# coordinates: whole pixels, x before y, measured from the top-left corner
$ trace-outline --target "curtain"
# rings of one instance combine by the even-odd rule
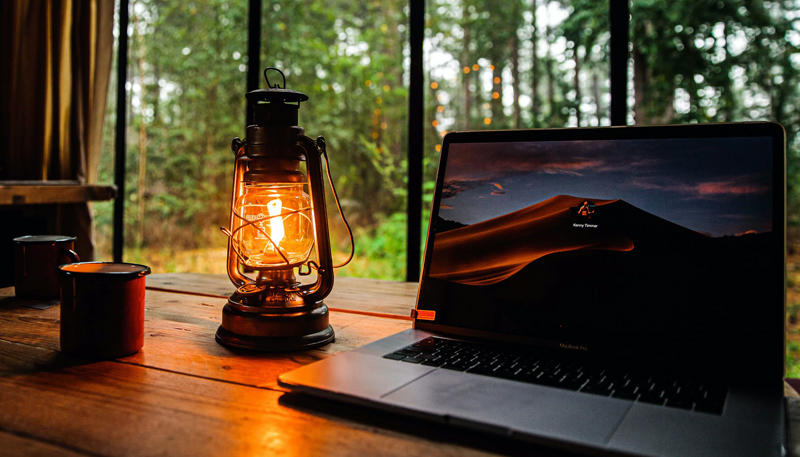
[[[113,50],[114,1],[103,0],[2,0],[0,4],[0,65],[0,97],[0,139],[3,149],[0,178],[12,180],[76,180],[82,184],[96,183]],[[88,203],[59,205],[56,216],[56,229],[60,234],[77,236],[76,249],[83,259],[94,259],[91,209]]]

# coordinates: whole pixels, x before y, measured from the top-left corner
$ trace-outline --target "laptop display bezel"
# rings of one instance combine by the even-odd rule
[[[461,143],[499,143],[606,140],[721,138],[734,137],[771,137],[773,145],[773,228],[782,242],[767,254],[770,264],[783,271],[782,277],[776,277],[768,289],[773,293],[763,301],[770,305],[758,304],[759,308],[763,306],[763,318],[774,322],[774,332],[762,336],[771,341],[767,346],[775,348],[774,352],[762,356],[768,359],[769,372],[757,375],[758,380],[768,383],[783,379],[785,370],[785,338],[786,280],[786,195],[785,130],[777,123],[759,122],[753,123],[702,124],[658,126],[640,126],[554,129],[519,130],[469,131],[447,133],[443,140],[431,213],[431,219],[438,214],[447,160],[451,145]],[[422,286],[429,273],[433,240],[429,223],[416,306],[417,316],[414,320],[414,328],[461,337],[536,347],[557,348],[557,342],[516,335],[484,331],[438,324],[419,317]],[[635,358],[641,358],[647,355],[634,352],[625,355]]]

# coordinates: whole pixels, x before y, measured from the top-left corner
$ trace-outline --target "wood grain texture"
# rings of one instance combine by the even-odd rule
[[[90,455],[85,453],[69,449],[56,445],[44,442],[31,437],[21,436],[6,432],[0,430],[0,457],[39,457],[43,456],[60,457],[78,457]]]
[[[54,183],[43,181],[32,181],[28,182],[14,181],[0,181],[0,205],[48,204],[61,203],[77,203],[91,201],[102,201],[114,199],[116,195],[116,185],[84,185],[60,182]]]
[[[502,454],[540,456],[563,455],[557,452],[416,419],[412,419],[284,392],[276,383],[277,375],[339,352],[349,350],[411,327],[407,320],[355,314],[351,311],[386,310],[377,305],[383,296],[391,306],[413,306],[416,284],[337,278],[339,306],[349,306],[348,312],[331,312],[331,319],[338,341],[321,349],[287,354],[270,354],[228,350],[213,339],[227,299],[190,295],[204,287],[217,291],[233,289],[226,276],[184,275],[154,275],[162,287],[175,287],[176,293],[150,289],[146,295],[145,346],[138,354],[115,361],[96,362],[70,358],[58,352],[60,306],[41,310],[25,307],[37,302],[14,298],[13,288],[0,289],[0,455],[112,456],[125,455],[226,455],[334,456],[345,455],[393,456],[451,456],[466,457]],[[786,398],[790,455],[800,456],[800,398]]]
[[[46,302],[44,301],[15,298],[13,287],[0,289],[0,338],[12,341],[53,349],[58,349],[60,309],[59,304],[43,310],[32,309],[24,306]]]
[[[172,455],[179,456],[241,456],[264,455],[295,456],[446,456],[463,457],[497,455],[492,449],[519,455],[553,455],[550,451],[534,452],[535,448],[520,445],[504,446],[490,438],[476,439],[472,436],[461,436],[446,429],[423,438],[398,430],[391,430],[331,413],[315,412],[312,405],[282,400],[282,392],[205,379],[115,362],[84,363],[76,360],[59,360],[58,354],[53,351],[0,340],[0,364],[12,359],[18,370],[0,377],[0,429],[20,436],[33,437],[43,443],[93,455],[128,456]],[[465,441],[473,447],[462,446],[459,441]]]
[[[376,340],[410,328],[412,322],[354,314],[331,312],[330,320],[336,334],[336,343],[318,349],[288,354],[273,354],[232,350],[217,344],[213,337],[220,323],[225,299],[213,298],[147,290],[145,302],[145,341],[143,349],[138,353],[120,360],[127,363],[241,384],[278,389],[276,381],[278,375],[339,352],[350,350]],[[60,306],[55,306],[42,311],[21,306],[35,301],[13,298],[13,288],[0,289],[0,339],[55,350],[59,350]]]
[[[788,433],[788,454],[792,457],[800,457],[800,398],[791,397],[786,399],[787,435]]]
[[[336,276],[333,291],[324,301],[332,309],[336,309],[394,315],[410,319],[410,313],[416,304],[417,283],[358,278],[342,277]],[[214,275],[190,273],[179,273],[175,274],[154,274],[147,277],[147,288],[169,291],[198,293],[227,298],[235,289],[226,275]]]

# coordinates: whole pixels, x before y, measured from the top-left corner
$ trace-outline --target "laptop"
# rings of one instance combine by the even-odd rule
[[[298,392],[350,402],[528,441],[592,454],[652,456],[778,456],[786,454],[783,398],[785,279],[785,135],[782,126],[772,123],[726,124],[448,133],[443,142],[412,329],[279,376],[279,384]]]

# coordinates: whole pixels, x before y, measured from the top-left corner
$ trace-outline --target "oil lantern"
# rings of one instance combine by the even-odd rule
[[[228,237],[227,274],[237,288],[223,308],[222,322],[216,333],[216,341],[224,346],[265,351],[290,351],[314,348],[334,341],[334,332],[329,323],[329,311],[323,300],[331,291],[334,279],[323,180],[322,156],[327,157],[324,138],[311,139],[298,124],[298,106],[309,98],[306,94],[286,89],[286,77],[276,68],[268,68],[263,72],[269,89],[257,89],[246,94],[248,105],[248,123],[245,141],[235,137],[232,143],[235,160],[229,228],[220,228]],[[284,85],[270,85],[268,75],[270,70],[279,73]],[[316,271],[316,281],[296,281],[295,270],[300,275],[310,275]],[[338,207],[338,200],[331,181],[331,187]],[[301,167],[304,161],[307,178]]]

